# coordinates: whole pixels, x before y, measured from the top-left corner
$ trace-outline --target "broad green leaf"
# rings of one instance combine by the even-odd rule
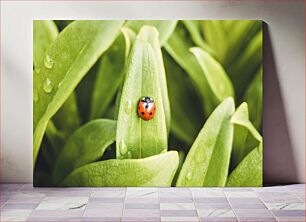
[[[118,34],[124,21],[86,21],[80,20],[72,23],[62,31],[51,46],[47,50],[43,59],[38,66],[34,78],[34,153],[34,163],[35,163],[43,135],[49,120],[57,111],[73,91],[79,82],[102,54],[112,43]]]
[[[33,23],[33,31],[34,31],[33,35],[34,39],[33,46],[33,51],[34,65],[36,68],[43,59],[46,50],[53,42],[58,35],[58,31],[56,26],[54,22],[49,20],[35,20]],[[80,126],[80,121],[76,101],[74,93],[72,93],[52,119],[58,129],[63,130],[68,134],[69,134],[73,131]],[[53,138],[49,138],[50,140]]]
[[[130,158],[142,158],[158,154],[167,149],[167,133],[165,116],[164,111],[158,71],[156,57],[151,44],[140,39],[136,39],[128,60],[126,67],[125,81],[120,102],[119,114],[118,117],[116,141],[116,153],[117,159]],[[153,98],[156,106],[156,112],[154,118],[149,121],[145,121],[140,118],[137,113],[138,101],[144,96],[149,96]]]
[[[52,147],[52,149],[48,150],[48,157],[46,158],[51,158],[49,159],[55,160],[59,152],[63,146],[65,142],[66,137],[64,133],[57,129],[53,122],[51,121],[49,121],[46,131],[46,135]],[[52,153],[50,156],[50,152]]]
[[[203,110],[201,104],[199,104],[199,98],[188,75],[182,70],[180,66],[176,64],[168,54],[164,51],[164,60],[168,83],[168,87],[169,97],[171,108],[171,131],[175,137],[176,137],[186,144],[189,148],[203,125],[204,120],[203,116]]]
[[[33,23],[33,53],[34,67],[38,67],[40,62],[42,61],[44,54],[46,50],[50,45],[54,41],[58,34],[58,30],[54,22],[50,20],[34,20]]]
[[[169,133],[170,128],[171,116],[169,99],[167,86],[167,82],[164,65],[163,60],[160,43],[158,38],[159,34],[156,28],[152,26],[143,26],[140,31],[138,35],[138,38],[148,42],[150,43],[153,49],[157,63],[157,69],[159,76],[159,80],[161,91],[163,105],[166,121],[167,129]]]
[[[86,165],[73,171],[62,183],[63,186],[101,186],[124,187],[129,186],[133,187],[144,186],[142,187],[151,186],[170,186],[178,166],[179,162],[177,151],[171,151],[142,159],[131,159],[119,160],[114,159],[97,162]]]
[[[167,42],[164,46],[166,50],[176,62],[178,64],[185,70],[190,77],[197,91],[201,95],[202,101],[201,99],[202,105],[207,103],[211,100],[207,92],[209,89],[208,84],[202,71],[201,68],[196,59],[188,49],[194,45],[191,42],[187,37],[187,31],[182,28],[184,27],[180,22],[177,27]]]
[[[232,84],[226,73],[220,63],[219,63],[209,54],[200,48],[195,47],[190,49],[190,50],[195,56],[198,62],[201,67],[207,82],[208,82],[208,86],[210,90],[206,90],[210,99],[210,103],[211,107],[207,106],[205,111],[208,113],[216,107],[223,100],[228,97],[234,97],[234,92]]]
[[[70,172],[77,168],[98,160],[103,154],[106,148],[110,145],[115,142],[116,126],[116,121],[112,120],[104,119],[98,119],[90,122],[86,124],[80,128],[69,138],[62,151],[59,155],[55,164],[53,175],[53,180],[55,184],[59,184]]]
[[[263,73],[262,72],[262,66],[257,73],[254,80],[253,80],[248,88],[244,97],[244,100],[248,103],[250,116],[250,120],[256,128],[257,130],[261,130],[262,120],[262,110],[263,106],[262,101],[262,95],[263,91],[262,78]]]
[[[115,42],[113,43],[111,47],[100,60],[100,62],[93,91],[91,102],[91,108],[90,119],[98,118],[103,116],[103,115],[114,98],[117,91],[120,85],[123,80],[125,52],[125,44],[124,37],[121,33],[117,38]]]
[[[228,67],[235,62],[238,56],[243,50],[246,45],[252,37],[261,27],[261,21],[251,20],[237,20],[233,21],[215,20],[207,20],[202,22],[203,26],[203,31],[205,38],[210,46],[214,51],[217,58],[221,63],[224,67]]]
[[[263,49],[262,40],[263,36],[262,35],[262,30],[258,32],[248,44],[246,48],[243,53],[239,56],[235,63],[234,63],[229,67],[228,72],[232,80],[237,94],[239,99],[243,95],[250,82],[254,77],[257,71],[261,65],[262,63],[262,47]]]
[[[123,27],[121,30],[122,34],[123,33],[125,41],[125,58],[124,63],[126,67],[127,60],[133,45],[135,41],[137,36],[136,36],[135,32],[130,29],[126,27]],[[123,80],[120,85],[117,94],[115,104],[113,115],[113,118],[117,120],[118,118],[119,109],[121,96],[124,83],[125,76],[123,74]]]
[[[209,54],[200,48],[195,47],[190,49],[190,50],[195,56],[201,67],[210,87],[213,93],[217,98],[220,101],[224,100],[226,97],[231,96],[234,94],[233,89],[231,82],[223,68],[220,63],[219,63]]]
[[[190,34],[192,39],[197,46],[202,48],[206,51],[213,55],[214,53],[212,49],[210,47],[204,40],[203,36],[201,34],[201,25],[199,20],[184,20],[182,21],[188,30]]]
[[[256,129],[252,124],[247,117],[249,116],[246,114],[248,111],[247,104],[245,103],[243,103],[237,110],[234,114],[231,119],[231,121],[233,124],[245,127],[250,133],[258,142],[262,142],[262,138],[260,134],[258,133]]]
[[[233,98],[227,98],[214,110],[207,120],[188,153],[178,178],[176,185],[179,186],[225,186],[230,160],[233,138],[233,124],[229,121],[235,110],[235,107]]]
[[[262,168],[262,143],[260,143],[259,146],[253,149],[239,164],[233,171],[229,176],[227,180],[226,186],[231,187],[253,187],[262,186],[262,173],[263,175]]]
[[[121,31],[124,36],[125,42],[125,59],[127,59],[129,54],[136,39],[136,37],[137,37],[135,32],[129,28],[125,27],[121,28]]]
[[[56,113],[53,117],[52,120],[58,129],[62,131],[67,135],[69,135],[75,131],[76,129],[80,127],[81,123],[77,104],[77,100],[76,96],[74,92],[72,92],[68,98]]]
[[[177,22],[176,20],[130,20],[124,25],[137,33],[138,33],[144,25],[153,26],[158,30],[159,34],[159,41],[161,46],[163,46],[167,41],[169,37],[170,37],[176,26]]]

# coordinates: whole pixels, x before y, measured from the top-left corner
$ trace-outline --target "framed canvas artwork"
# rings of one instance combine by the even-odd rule
[[[76,20],[34,20],[33,25],[33,134],[34,186],[59,186],[136,187],[140,186],[159,187],[169,186],[178,187],[228,187],[262,186],[263,175],[262,166],[263,145],[262,130],[262,42],[263,38],[262,21],[253,20]]]

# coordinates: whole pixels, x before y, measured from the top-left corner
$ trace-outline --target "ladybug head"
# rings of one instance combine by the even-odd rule
[[[145,96],[147,97],[143,97],[141,101],[147,103],[153,103],[154,101],[151,97]]]

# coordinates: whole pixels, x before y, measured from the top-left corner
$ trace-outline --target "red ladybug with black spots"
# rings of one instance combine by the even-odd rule
[[[154,117],[156,110],[155,104],[153,99],[152,98],[147,96],[141,99],[138,104],[138,114],[141,119],[145,121],[149,121],[150,120]]]

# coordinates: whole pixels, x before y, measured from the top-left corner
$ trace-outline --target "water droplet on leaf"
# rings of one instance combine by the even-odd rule
[[[132,109],[132,103],[129,99],[128,101],[126,101],[124,108],[124,109],[127,114],[131,113]]]
[[[54,63],[54,62],[51,57],[47,54],[46,55],[44,59],[44,64],[46,68],[51,69],[53,67]]]
[[[123,140],[121,142],[120,140],[119,146],[119,150],[121,154],[121,155],[125,155],[126,154],[128,150],[126,146],[126,145]]]
[[[192,175],[191,171],[190,173],[189,171],[186,176],[186,179],[189,180],[191,179]]]
[[[38,102],[39,98],[37,91],[34,91],[33,98],[34,102]]]
[[[46,93],[51,93],[53,89],[53,85],[50,79],[48,78],[46,78],[43,84],[43,88]]]

